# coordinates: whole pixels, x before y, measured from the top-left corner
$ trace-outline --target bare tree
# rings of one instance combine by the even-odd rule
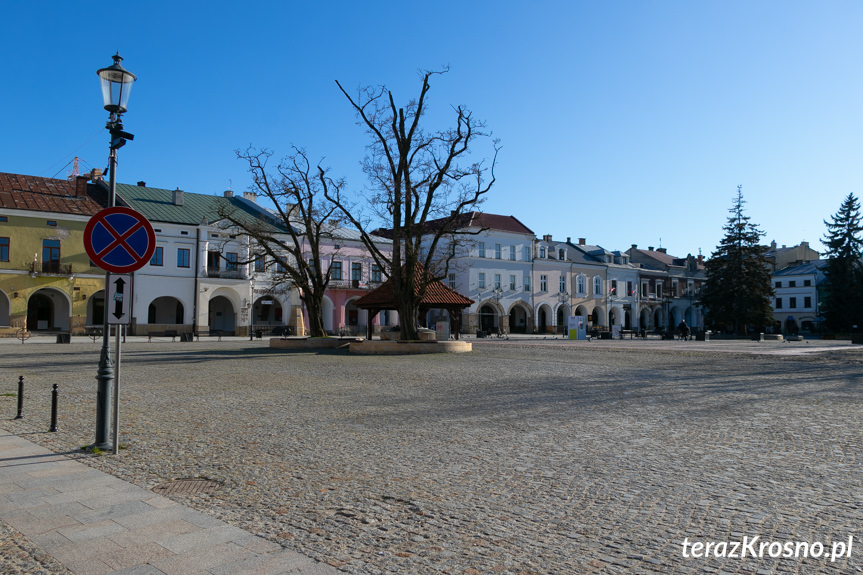
[[[322,242],[332,238],[337,226],[337,207],[327,199],[324,190],[338,196],[344,181],[331,179],[323,168],[312,169],[305,150],[293,147],[293,153],[281,160],[273,172],[267,167],[272,155],[272,151],[250,147],[244,151],[236,150],[237,158],[247,161],[252,179],[251,190],[269,199],[275,207],[268,218],[249,218],[236,210],[225,210],[220,215],[249,235],[251,240],[249,263],[264,257],[273,273],[274,285],[291,283],[299,290],[308,314],[308,329],[312,338],[325,336],[322,309],[323,296],[330,280],[332,258],[336,252],[322,253]]]
[[[490,138],[484,123],[475,119],[470,111],[462,106],[454,107],[455,125],[447,129],[429,132],[420,125],[426,110],[431,76],[446,73],[445,69],[439,72],[427,71],[423,73],[420,94],[404,107],[397,107],[392,93],[384,87],[359,89],[354,98],[337,82],[338,87],[349,101],[370,139],[363,168],[369,179],[369,186],[362,200],[352,200],[341,195],[341,188],[324,189],[327,196],[360,232],[365,246],[383,269],[388,270],[398,307],[401,339],[409,340],[418,339],[418,318],[419,304],[430,282],[445,277],[456,251],[449,248],[445,254],[438,253],[441,242],[449,244],[455,235],[467,232],[462,227],[466,213],[477,208],[495,181],[494,168],[499,147],[493,139],[494,156],[489,165],[482,161],[471,161],[471,147],[478,138]],[[375,223],[386,226],[385,235],[392,239],[392,256],[383,253],[371,236]]]

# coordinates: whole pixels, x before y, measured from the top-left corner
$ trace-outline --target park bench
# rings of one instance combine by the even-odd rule
[[[151,342],[153,337],[171,337],[172,342],[175,342],[178,334],[177,330],[166,330],[162,332],[148,332],[148,342]]]
[[[217,337],[219,342],[223,341],[221,340],[223,331],[219,330],[198,330],[195,334],[196,341],[200,341],[200,336],[210,336]]]

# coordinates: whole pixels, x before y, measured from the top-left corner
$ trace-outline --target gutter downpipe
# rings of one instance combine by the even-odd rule
[[[200,233],[200,226],[196,226],[196,231],[195,268],[194,277],[193,311],[193,334],[197,334],[198,303],[199,285],[199,255]]]

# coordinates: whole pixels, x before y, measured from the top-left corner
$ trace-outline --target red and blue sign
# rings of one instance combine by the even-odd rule
[[[112,273],[128,273],[139,269],[148,263],[156,247],[155,233],[149,222],[144,216],[132,209],[120,206],[105,209],[92,216],[85,228],[83,237],[85,249],[90,258],[98,267]]]

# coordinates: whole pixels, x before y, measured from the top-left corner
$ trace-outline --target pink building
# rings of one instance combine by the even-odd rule
[[[357,308],[353,303],[360,297],[379,286],[386,278],[382,270],[361,241],[359,233],[352,230],[340,228],[335,231],[333,239],[322,240],[321,253],[322,265],[328,265],[331,270],[331,278],[323,300],[323,316],[324,328],[328,333],[336,335],[362,335],[367,333],[368,313]],[[379,313],[372,321],[373,326],[398,325],[398,314],[394,311]],[[391,241],[381,238],[380,248],[388,257],[391,253]],[[304,308],[304,320],[309,321]]]

